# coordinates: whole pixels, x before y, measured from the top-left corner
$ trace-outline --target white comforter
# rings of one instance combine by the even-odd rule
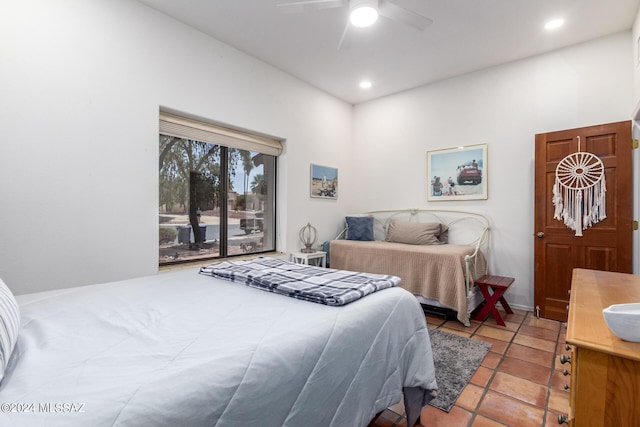
[[[17,345],[0,388],[0,425],[5,426],[262,426],[366,426],[376,413],[401,400],[402,386],[436,389],[430,343],[422,311],[412,295],[399,287],[384,290],[342,307],[332,307],[299,300],[199,275],[195,268],[113,283],[19,296],[23,324]]]

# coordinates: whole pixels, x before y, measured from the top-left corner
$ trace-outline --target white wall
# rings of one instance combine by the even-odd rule
[[[637,14],[632,28],[631,41],[631,50],[630,55],[632,59],[633,75],[633,100],[634,110],[636,114],[636,119],[640,119],[640,9]]]
[[[310,220],[328,239],[335,234],[336,219],[348,212],[353,189],[342,185],[338,201],[312,200],[309,196],[309,163],[314,162],[339,167],[341,183],[350,181],[350,145],[352,137],[352,106],[326,94],[140,4],[129,0],[27,0],[6,3],[0,16],[0,117],[2,133],[0,148],[0,275],[16,294],[120,279],[156,273],[158,266],[158,113],[160,106],[286,139],[285,153],[280,157],[278,205],[281,211],[278,226],[279,249],[285,251],[298,247],[298,230]]]
[[[490,266],[493,273],[517,278],[507,296],[517,307],[533,307],[533,284],[534,134],[631,119],[632,108],[632,68],[630,52],[631,32],[624,32],[591,42],[452,79],[355,106],[355,133],[354,152],[357,159],[356,203],[361,211],[413,207],[439,209],[471,210],[487,215],[492,222]],[[488,143],[488,200],[426,203],[426,151],[479,143]]]

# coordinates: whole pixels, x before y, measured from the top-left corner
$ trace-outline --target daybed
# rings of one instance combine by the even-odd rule
[[[483,300],[481,293],[476,291],[474,279],[486,274],[489,236],[489,220],[480,214],[455,211],[410,209],[405,210],[377,211],[345,218],[348,226],[329,246],[330,266],[339,269],[396,275],[402,279],[400,286],[414,294],[423,305],[441,307],[456,311],[456,318],[466,326],[470,326],[470,314]]]
[[[23,426],[258,426],[366,426],[375,415],[404,398],[412,420],[416,419],[436,387],[429,337],[422,311],[410,293],[396,287],[380,290],[342,306],[329,306],[280,295],[207,275],[194,268],[117,282],[24,295],[14,298],[0,280],[0,308],[11,322],[11,299],[19,305],[21,325],[14,349],[0,385],[0,425]],[[314,268],[327,273],[331,270],[297,265],[306,276]]]

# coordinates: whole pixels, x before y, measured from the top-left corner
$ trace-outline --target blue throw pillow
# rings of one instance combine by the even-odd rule
[[[370,241],[374,241],[373,226],[373,216],[347,216],[346,219],[347,228],[346,239],[349,240]]]

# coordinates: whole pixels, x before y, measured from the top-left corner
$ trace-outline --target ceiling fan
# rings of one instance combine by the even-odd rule
[[[309,10],[317,10],[344,7],[348,6],[350,18],[346,25],[338,45],[338,49],[343,48],[346,36],[349,29],[352,25],[358,27],[364,27],[369,26],[376,22],[378,15],[409,26],[417,30],[422,31],[432,23],[432,20],[411,10],[398,5],[390,0],[300,0],[291,2],[283,3],[276,5],[280,8],[288,12],[303,12]]]

